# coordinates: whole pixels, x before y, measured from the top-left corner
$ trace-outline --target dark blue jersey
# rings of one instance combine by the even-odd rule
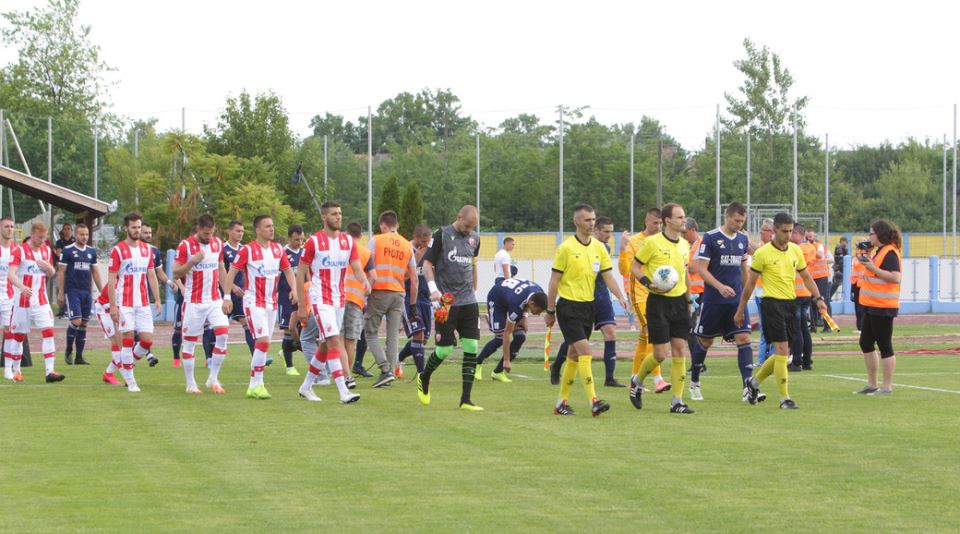
[[[278,304],[290,304],[290,295],[291,289],[288,284],[285,276],[281,273],[279,277],[279,281],[277,286],[278,300]],[[284,252],[296,276],[301,256],[303,252],[303,247],[295,251],[285,246]]]
[[[487,296],[488,306],[491,302],[495,307],[506,311],[506,319],[512,323],[516,323],[523,316],[527,304],[532,294],[545,291],[537,284],[527,280],[514,278],[506,279],[492,287]]]
[[[745,232],[737,232],[732,238],[718,228],[704,234],[701,240],[701,244],[696,253],[696,259],[708,260],[708,270],[719,282],[732,288],[736,293],[733,297],[725,298],[720,295],[719,291],[709,284],[706,283],[701,304],[735,304],[739,302],[742,286],[742,273],[741,266],[746,259],[749,247],[749,238]]]
[[[71,244],[63,247],[58,261],[60,265],[64,265],[66,268],[64,275],[64,288],[65,292],[72,291],[91,291],[91,269],[97,262],[97,250],[90,246],[83,247],[82,249],[75,244]]]
[[[165,270],[165,265],[163,255],[159,248],[151,245],[152,252],[153,256],[154,268],[163,271]]]
[[[430,293],[426,279],[423,273],[423,261],[426,256],[425,253],[417,262],[418,286],[417,303],[431,304]],[[406,279],[405,284],[405,291],[408,298],[405,302],[409,303],[410,281]],[[415,256],[416,258],[416,249],[414,249]]]
[[[244,246],[239,243],[235,249],[230,243],[225,241],[223,244],[223,259],[225,271],[229,271],[231,265],[238,256],[240,249]],[[237,287],[244,288],[244,274],[242,270],[237,273],[233,283]]]

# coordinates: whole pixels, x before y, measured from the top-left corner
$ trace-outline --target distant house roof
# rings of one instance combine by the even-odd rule
[[[110,204],[79,193],[69,189],[4,166],[0,166],[0,185],[4,186],[72,213],[79,219],[90,221],[107,215],[111,210]]]

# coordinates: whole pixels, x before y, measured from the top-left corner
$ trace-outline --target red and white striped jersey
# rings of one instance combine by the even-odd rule
[[[344,287],[345,273],[351,261],[360,261],[355,241],[348,234],[339,232],[337,236],[332,238],[321,230],[310,237],[306,242],[300,262],[301,266],[306,265],[310,270],[312,276],[309,295],[312,304],[324,304],[339,307],[344,307]]]
[[[52,251],[48,245],[42,244],[38,250],[34,250],[28,242],[16,247],[11,256],[10,265],[17,265],[17,274],[23,284],[31,289],[32,296],[28,297],[24,295],[17,289],[14,293],[17,306],[24,308],[48,304],[45,285],[47,274],[37,265],[37,261],[41,260],[52,266]]]
[[[185,295],[185,302],[200,304],[210,303],[222,299],[219,283],[219,267],[223,257],[223,240],[213,236],[208,244],[201,244],[195,235],[183,240],[178,246],[175,260],[176,264],[186,264],[194,254],[204,251],[204,259],[184,275]]]
[[[10,245],[5,247],[0,244],[0,300],[8,300],[13,298],[14,290],[12,283],[8,279],[9,268],[16,267],[17,263],[12,263],[14,251],[19,247],[15,241],[11,241]]]
[[[109,272],[116,273],[117,277],[115,289],[117,305],[123,307],[145,307],[149,305],[147,273],[154,268],[152,251],[149,244],[139,240],[132,248],[125,240],[114,246],[110,253],[110,261]]]
[[[276,308],[278,283],[283,270],[291,268],[289,260],[279,244],[271,242],[268,247],[263,247],[255,241],[241,247],[237,257],[231,265],[237,269],[243,271],[245,279],[244,307],[258,307],[272,310]]]

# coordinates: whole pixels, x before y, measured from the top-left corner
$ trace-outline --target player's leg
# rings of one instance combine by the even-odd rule
[[[632,382],[639,373],[639,369],[648,356],[652,356],[653,352],[653,346],[649,339],[649,330],[647,314],[647,302],[639,302],[634,304],[638,322],[639,328],[637,345],[635,349],[631,377]],[[658,363],[649,374],[653,377],[655,386],[655,392],[660,393],[671,389],[671,384],[662,378],[662,371]]]
[[[182,365],[181,360],[181,351],[183,343],[183,322],[184,304],[179,288],[175,293],[175,318],[171,340],[171,344],[173,356],[173,363],[174,367],[178,367]]]
[[[182,367],[184,372],[186,383],[186,392],[192,394],[199,394],[203,392],[198,387],[195,380],[195,353],[197,344],[201,341],[201,337],[204,332],[204,323],[203,318],[198,315],[195,310],[195,306],[188,303],[184,305],[182,330],[183,334],[183,342],[181,354]],[[124,308],[121,308],[121,313],[123,313]]]
[[[811,332],[811,328],[806,328],[803,337],[803,349],[801,365],[803,370],[812,370],[812,356],[813,346]],[[804,311],[803,316],[806,322],[806,326],[812,325],[816,307],[812,305],[813,299],[809,298],[804,301]],[[820,316],[817,312],[816,316]]]
[[[67,332],[66,330],[65,363],[72,366],[74,362],[73,354],[77,331],[80,325],[80,318],[79,309],[71,310],[70,302],[73,297],[73,291],[68,291],[65,296],[64,309],[61,310],[61,317],[65,314],[68,319]]]
[[[222,309],[222,303],[218,301],[207,305],[206,315],[206,319],[213,332],[214,340],[213,354],[209,366],[209,374],[206,386],[211,389],[216,393],[221,394],[225,392],[219,381],[219,373],[226,357],[229,327],[229,319]]]
[[[569,351],[569,344],[564,340],[560,345],[553,361],[550,365],[550,377],[551,385],[557,385],[561,383],[561,372]]]
[[[41,331],[42,339],[42,343],[41,348],[44,360],[45,373],[47,382],[58,382],[63,380],[63,376],[55,371],[55,351],[54,326],[54,316],[50,304],[43,305],[31,308],[31,318],[33,325]]]
[[[424,371],[418,375],[417,381],[418,391],[418,397],[422,404],[427,405],[430,403],[430,380],[433,373],[453,350],[456,338],[456,325],[454,320],[455,310],[451,308],[450,313],[444,322],[437,322],[435,326],[437,337],[435,348],[427,360]]]
[[[365,321],[364,332],[369,348],[375,359],[380,370],[380,374],[374,382],[372,387],[382,387],[396,379],[385,351],[379,340],[379,327],[389,308],[389,292],[378,290],[370,294],[364,317]]]
[[[10,299],[0,300],[0,337],[2,337],[3,343],[2,349],[4,373],[4,378],[8,380],[14,380],[14,375],[13,370],[14,362],[12,358],[12,345],[11,318],[13,307],[13,301]]]
[[[295,349],[294,337],[296,333],[295,328],[291,328],[291,321],[292,315],[295,311],[290,304],[280,304],[277,309],[278,325],[282,332],[281,349],[281,353],[284,359],[287,375],[296,376],[300,376],[293,362],[293,353]]]
[[[257,333],[250,365],[250,378],[246,394],[247,398],[262,400],[270,400],[271,396],[265,387],[263,377],[276,315],[273,311],[262,307],[250,306],[245,306],[244,310],[246,322],[250,330]]]
[[[343,356],[344,352],[342,332],[343,314],[345,308],[334,308],[335,320],[339,323],[337,329],[337,334],[326,338],[325,342],[326,346],[325,356],[327,365],[330,371],[331,376],[338,390],[341,403],[346,404],[354,403],[359,400],[361,395],[351,392],[346,383],[346,378],[343,367]]]
[[[23,380],[21,369],[23,353],[23,343],[29,330],[30,323],[29,313],[29,309],[16,306],[12,306],[10,313],[10,321],[9,326],[6,331],[8,335],[7,339],[9,355],[11,379],[15,382],[22,382]]]
[[[515,360],[526,341],[525,319],[522,318],[518,323],[517,327],[512,333],[509,351],[511,362]],[[494,369],[492,376],[493,379],[505,382],[510,382],[510,379],[505,375],[504,360],[502,355]]]
[[[765,299],[761,310],[766,336],[774,345],[774,356],[767,359],[754,377],[746,382],[751,391],[751,395],[755,396],[759,395],[759,385],[771,375],[775,376],[780,396],[780,407],[784,409],[797,409],[796,405],[789,396],[789,386],[788,362],[791,346],[791,339],[801,334],[795,331],[796,323],[796,302],[771,299]]]
[[[647,376],[654,375],[655,379],[661,363],[671,356],[670,336],[671,328],[671,322],[669,316],[669,304],[665,297],[650,294],[645,306],[643,323],[647,332],[648,341],[652,346],[652,357],[644,357],[636,375],[632,376],[629,391],[630,399],[635,408],[642,409],[643,382]],[[658,386],[656,392],[670,390],[673,386],[662,389]]]
[[[696,340],[693,344],[693,348],[691,354],[691,364],[690,369],[691,373],[690,382],[690,396],[691,400],[704,400],[700,382],[700,376],[705,366],[705,362],[708,351],[712,346],[714,338],[695,335]],[[702,322],[704,315],[702,312],[698,319],[698,323]],[[698,324],[698,328],[703,325]],[[673,373],[671,372],[671,378]]]
[[[402,292],[391,292],[387,294],[387,308],[384,317],[386,321],[386,350],[385,354],[397,379],[403,379],[402,369],[400,368],[398,356],[399,350],[399,334],[402,324],[402,316],[406,307],[405,304],[405,294]]]
[[[480,331],[479,326],[480,317],[478,304],[474,303],[451,308],[451,320],[455,322],[463,350],[463,359],[461,371],[462,385],[460,404],[460,409],[467,411],[481,411],[484,409],[472,402],[472,388],[475,381],[476,361],[479,348]]]
[[[678,313],[672,324],[671,340],[670,344],[671,352],[671,382],[676,387],[672,387],[671,413],[690,414],[695,413],[683,402],[683,394],[685,390],[686,368],[688,347],[689,325],[690,318],[685,297],[678,297],[679,303],[674,311]]]

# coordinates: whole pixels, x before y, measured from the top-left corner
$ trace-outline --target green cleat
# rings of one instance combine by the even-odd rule
[[[262,400],[272,399],[272,397],[264,386],[262,385],[256,387],[248,389],[246,394],[247,398]]]
[[[301,376],[301,373],[295,368],[297,367],[290,367],[286,369],[286,375],[289,376]]]
[[[422,376],[419,372],[417,375],[417,393],[421,404],[426,405],[430,405],[430,392],[425,393],[423,389]]]
[[[491,374],[491,379],[504,383],[512,383],[512,380],[507,376],[506,372],[497,373],[496,371]]]
[[[477,366],[476,364],[474,379],[476,381],[482,381],[482,365],[478,364]]]
[[[485,410],[483,408],[472,403],[460,403],[460,410],[475,412],[480,412]]]

